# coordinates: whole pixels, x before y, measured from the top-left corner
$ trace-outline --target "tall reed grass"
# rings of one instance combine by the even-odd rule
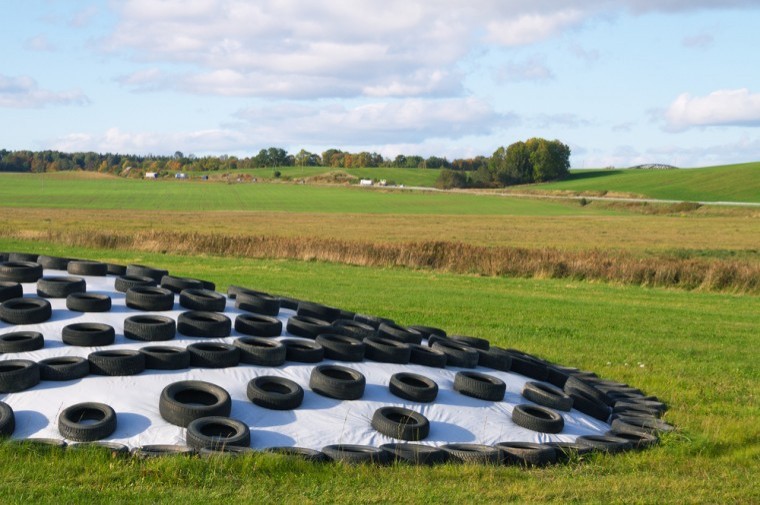
[[[27,231],[16,230],[5,233],[9,238],[40,239],[69,246],[124,249],[179,254],[202,254],[246,258],[291,259],[307,261],[323,261],[363,266],[386,267],[402,267],[478,275],[568,279],[612,282],[653,287],[672,287],[690,290],[718,291],[755,294],[760,293],[760,264],[746,261],[717,258],[682,258],[663,255],[643,257],[621,251],[597,250],[570,251],[553,248],[489,247],[455,242],[433,241],[379,243],[310,237],[287,237],[271,235],[246,236],[214,233],[151,231],[123,233],[115,231]]]

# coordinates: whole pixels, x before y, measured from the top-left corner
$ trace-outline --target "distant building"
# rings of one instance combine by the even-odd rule
[[[373,185],[373,181],[370,179],[361,179],[359,183],[359,185],[364,186],[371,186]]]
[[[145,177],[145,179],[156,179],[158,178],[158,174],[155,172],[146,172]]]
[[[175,176],[176,179],[187,179],[188,177],[186,173],[183,173],[179,172],[181,173],[176,173]]]

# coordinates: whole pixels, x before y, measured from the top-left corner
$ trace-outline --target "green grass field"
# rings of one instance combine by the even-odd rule
[[[170,269],[173,274],[212,279],[223,290],[230,282],[388,317],[404,324],[428,324],[490,339],[494,344],[521,349],[565,364],[593,370],[604,377],[627,382],[661,398],[671,406],[665,418],[679,429],[650,451],[611,456],[596,455],[587,461],[542,469],[445,465],[437,468],[417,468],[401,465],[383,468],[318,465],[262,455],[235,460],[178,459],[146,462],[114,459],[101,454],[54,453],[13,446],[0,446],[0,498],[3,503],[55,502],[204,503],[234,500],[245,502],[402,502],[501,503],[505,502],[672,503],[758,503],[760,491],[755,482],[760,466],[758,331],[760,327],[760,301],[759,297],[618,286],[585,282],[493,278],[396,269],[363,268],[316,262],[249,260],[203,256],[176,256],[115,250],[73,249],[40,242],[0,239],[0,250],[17,250],[119,262],[152,264]]]
[[[304,213],[474,215],[522,215],[555,216],[578,213],[578,206],[555,202],[432,192],[386,191],[354,187],[304,185],[280,183],[253,183],[227,184],[216,182],[162,180],[158,181],[127,179],[111,177],[83,177],[79,174],[0,174],[0,206],[5,207],[100,209],[127,209],[193,211],[274,211]],[[592,214],[615,214],[611,211],[588,210]]]
[[[760,162],[691,169],[665,170],[573,170],[568,180],[527,186],[520,186],[515,189],[530,191],[560,190],[581,192],[588,191],[604,191],[637,194],[651,198],[690,201],[727,201],[760,202]]]

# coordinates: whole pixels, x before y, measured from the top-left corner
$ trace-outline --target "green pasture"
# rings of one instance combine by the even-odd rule
[[[587,460],[543,469],[447,465],[428,469],[402,465],[380,468],[311,464],[268,454],[238,459],[174,459],[143,461],[115,459],[101,453],[62,453],[8,445],[0,446],[0,499],[3,503],[56,502],[203,503],[230,502],[335,503],[380,502],[425,503],[581,502],[603,503],[759,503],[760,492],[755,480],[760,468],[759,384],[760,304],[758,297],[620,286],[585,282],[494,278],[397,269],[362,268],[326,263],[151,254],[117,250],[76,249],[41,243],[0,239],[0,250],[23,251],[167,267],[173,274],[213,279],[221,291],[232,283],[395,319],[399,323],[441,326],[450,332],[485,337],[495,344],[524,350],[567,365],[596,371],[600,376],[630,383],[670,404],[665,419],[679,428],[651,450],[614,456],[596,455]]]
[[[0,207],[53,208],[200,211],[228,210],[368,214],[529,215],[544,216],[582,214],[604,215],[612,212],[592,209],[583,210],[575,203],[518,199],[464,194],[432,192],[392,191],[354,187],[328,186],[288,183],[228,183],[209,181],[142,180],[109,177],[88,177],[75,174],[0,174]]]
[[[610,170],[574,170],[566,180],[548,183],[516,187],[521,190],[532,191],[542,190],[591,191],[607,191],[642,195],[650,198],[689,201],[725,201],[760,202],[760,162],[691,169],[661,170],[638,169]]]

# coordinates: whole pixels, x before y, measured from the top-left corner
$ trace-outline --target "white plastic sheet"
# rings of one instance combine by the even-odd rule
[[[578,435],[603,434],[610,426],[577,411],[561,412],[566,426],[560,434],[537,433],[515,425],[510,418],[515,404],[530,403],[519,394],[528,379],[523,376],[479,367],[478,371],[493,375],[505,381],[508,390],[503,401],[490,402],[464,396],[453,390],[453,380],[458,368],[437,369],[416,365],[398,365],[366,361],[359,363],[334,362],[360,371],[366,378],[366,390],[361,400],[341,401],[321,396],[308,388],[311,369],[317,365],[288,362],[279,367],[261,367],[243,364],[227,369],[206,369],[194,368],[176,371],[146,371],[136,376],[114,377],[89,375],[80,380],[60,382],[45,381],[26,391],[0,395],[0,399],[12,407],[16,418],[16,428],[12,438],[62,438],[57,428],[59,413],[68,406],[82,402],[100,402],[108,404],[116,411],[118,427],[108,440],[134,447],[149,444],[184,444],[186,431],[163,420],[159,413],[159,396],[164,387],[173,382],[190,379],[207,381],[225,388],[232,398],[231,417],[245,422],[251,429],[252,447],[298,446],[318,449],[326,445],[340,443],[378,445],[398,441],[376,432],[370,423],[374,411],[381,406],[403,406],[419,412],[430,420],[430,435],[422,443],[437,445],[458,442],[493,444],[505,441],[574,441]],[[0,321],[0,334],[23,330],[40,331],[45,337],[45,348],[31,352],[3,354],[0,359],[30,359],[36,361],[56,356],[86,356],[91,352],[107,349],[133,349],[156,344],[182,347],[203,340],[232,343],[240,335],[233,328],[232,336],[222,339],[202,339],[178,334],[174,340],[156,343],[127,340],[123,334],[123,319],[141,312],[125,306],[125,295],[114,290],[114,276],[102,277],[84,276],[88,292],[108,294],[112,299],[112,311],[105,313],[79,313],[66,310],[65,299],[49,299],[53,309],[53,318],[41,324],[17,326]],[[305,392],[303,404],[294,411],[273,411],[255,405],[246,397],[246,386],[251,379],[262,374],[288,377],[302,386]],[[418,373],[437,381],[439,393],[434,403],[426,404],[406,401],[391,394],[387,387],[391,375],[403,371]],[[116,342],[108,347],[75,347],[64,344],[61,339],[62,327],[76,322],[103,322],[116,328]],[[242,312],[234,308],[234,300],[228,300],[225,314],[233,320]],[[175,302],[174,310],[159,313],[176,319],[185,309]],[[25,296],[36,296],[36,283],[23,284]],[[293,311],[282,309],[279,315],[284,328]],[[46,270],[45,276],[64,276],[66,272]],[[281,338],[294,336],[284,333]]]

